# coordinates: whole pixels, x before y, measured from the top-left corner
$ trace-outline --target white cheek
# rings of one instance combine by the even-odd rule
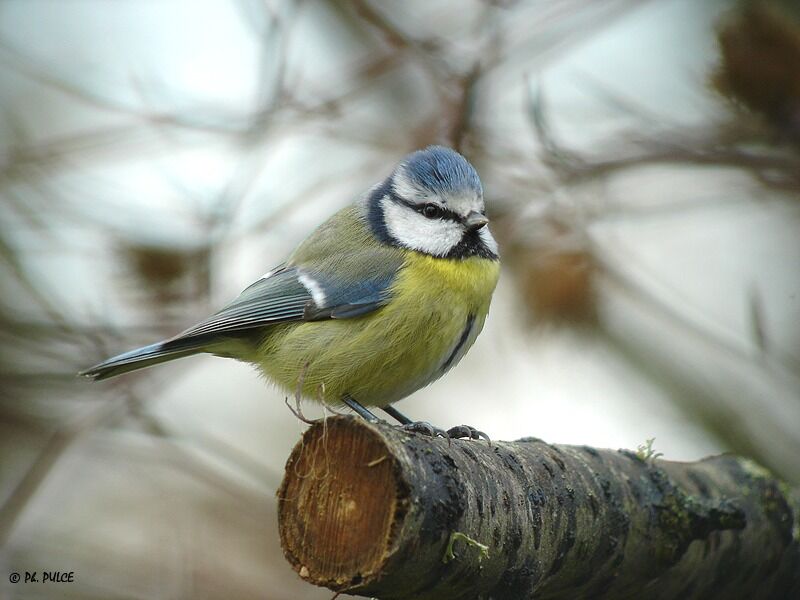
[[[497,244],[490,231],[488,226],[480,228],[479,233],[481,240],[486,247],[495,255],[499,255],[499,249]]]
[[[463,235],[463,229],[460,224],[447,220],[429,219],[417,212],[405,206],[396,203],[387,198],[383,198],[382,203],[384,217],[387,229],[390,235],[404,246],[424,253],[436,256],[444,256],[459,243]]]

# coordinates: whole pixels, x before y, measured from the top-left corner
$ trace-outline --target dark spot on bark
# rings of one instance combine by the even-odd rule
[[[621,552],[615,556],[611,563],[612,568],[615,568],[620,566],[624,561],[624,557],[625,557],[624,553]],[[615,548],[617,544],[616,544],[618,540],[614,537],[615,546]]]
[[[508,468],[517,478],[524,477],[524,472],[523,467],[519,460],[514,453],[498,446],[494,447],[494,453],[501,459],[506,468]]]
[[[448,454],[444,454],[443,456],[443,460],[447,463],[450,468],[454,469],[458,468],[457,467],[455,460]]]
[[[616,564],[620,564],[623,559],[625,545],[630,527],[630,519],[621,500],[621,491],[608,479],[593,472],[592,476],[594,483],[603,495],[593,493],[588,496],[589,506],[595,518],[605,522],[604,535],[594,540],[590,558],[586,559],[588,563],[595,566],[594,575],[597,579],[596,583],[589,588],[593,593],[587,593],[586,598],[594,597],[595,590],[602,591],[613,583],[615,576],[613,572]],[[612,570],[612,574],[608,575],[608,570]]]
[[[587,568],[585,564],[576,572],[570,573],[570,586],[574,591],[573,598],[587,598],[582,588],[595,577],[599,574],[592,569]],[[585,560],[588,555],[585,549],[578,545],[575,550],[576,560],[585,563]]]
[[[622,455],[640,464],[644,462],[636,453],[630,450],[626,449],[617,449],[617,453]]]
[[[704,496],[709,496],[709,489],[707,484],[703,477],[692,471],[688,471],[688,477],[696,487],[699,493]]]
[[[605,497],[608,501],[612,496],[611,489],[611,483],[608,479],[604,478],[600,478],[599,481]]]
[[[585,445],[580,448],[586,453],[593,457],[599,457],[599,452],[594,448]]]
[[[585,561],[585,559],[589,557],[591,547],[589,543],[585,540],[575,546],[575,552],[577,560]],[[577,584],[580,585],[591,579],[594,573],[586,571],[588,572],[582,577],[578,578]]]
[[[547,462],[548,461],[542,461],[542,463],[541,463],[551,478],[553,478],[554,474],[554,472],[550,466]]]
[[[606,594],[613,584],[617,577],[617,572],[612,572],[600,579],[592,586],[588,587],[585,598],[601,598]]]
[[[649,466],[646,470],[646,474],[650,480],[657,488],[662,493],[674,486],[667,475],[665,471],[657,467]]]
[[[476,462],[478,461],[477,457],[473,450],[471,449],[466,445],[460,445],[461,448],[464,453],[465,454],[472,460]]]
[[[731,499],[721,499],[714,505],[708,506],[704,503],[698,509],[696,508],[692,515],[694,519],[701,519],[704,524],[706,532],[702,537],[705,537],[713,531],[717,530],[736,529],[742,529],[746,526],[747,520],[745,514],[735,501]],[[788,536],[784,541],[788,544],[791,540],[791,532],[789,531]],[[791,514],[788,506],[786,506],[787,514]]]
[[[541,507],[545,505],[545,496],[542,490],[536,486],[529,486],[525,497],[527,504],[528,516],[532,523],[533,530],[534,544],[535,549],[539,548],[541,540],[541,531],[543,524],[543,519],[541,511]]]
[[[761,573],[761,569],[762,565],[758,563],[751,563],[743,569],[740,569],[739,572],[741,575],[741,581],[749,581],[762,580],[763,578]]]
[[[545,502],[545,496],[542,490],[538,486],[532,485],[527,488],[527,498],[531,505],[538,507],[543,506]]]
[[[722,584],[731,578],[731,573],[736,573],[739,563],[739,556],[741,549],[741,542],[737,535],[732,542],[726,545],[719,558],[714,576],[714,580]]]
[[[588,497],[589,506],[592,513],[593,518],[597,518],[599,510],[599,505],[597,499],[593,493],[589,492]]]
[[[643,493],[642,484],[641,478],[639,481],[633,480],[629,480],[629,488],[633,497],[637,504],[641,503],[644,497]],[[645,479],[645,485],[646,483],[646,477]]]
[[[456,567],[456,562],[452,561],[446,565],[443,565],[442,568],[437,570],[436,576],[428,579],[428,581],[421,585],[414,586],[415,595],[423,595],[439,587],[443,581],[452,579],[445,574],[449,571],[452,572]]]
[[[692,592],[693,592],[695,587],[695,583],[690,580],[685,587],[680,590],[676,595],[676,598],[686,598],[691,597]]]
[[[774,529],[780,537],[781,541],[784,546],[790,545],[792,541],[793,513],[784,496],[778,488],[773,482],[764,482],[761,491],[761,503],[763,507],[767,518]]]
[[[565,469],[565,464],[562,458],[556,453],[552,453],[550,456],[559,467],[563,472]]]
[[[713,531],[705,541],[704,540],[703,547],[702,558],[705,559],[708,557],[712,547],[712,537],[715,535]]]
[[[547,574],[548,577],[557,573],[562,567],[567,555],[575,543],[576,537],[576,515],[574,509],[569,509],[567,513],[568,518],[566,527],[563,530],[563,535],[557,547],[555,559]]]
[[[424,495],[418,495],[410,501],[421,504],[421,514],[425,515],[421,531],[427,543],[437,543],[455,529],[466,508],[467,493],[463,482],[458,477],[459,473],[452,459],[444,458],[440,459],[438,455],[426,453],[424,449],[419,450],[418,445],[425,444],[430,451],[430,440],[419,440],[415,435],[405,445],[417,458],[418,462],[428,473],[427,480],[438,480],[440,484],[427,489]]]
[[[713,531],[708,537],[708,539],[711,543],[711,551],[716,551],[720,545],[722,541],[721,531]]]
[[[539,574],[535,559],[530,558],[520,566],[508,569],[504,572],[498,584],[491,592],[490,597],[493,600],[520,600],[530,596],[530,592],[539,580]]]
[[[508,538],[507,538],[505,546],[508,564],[516,564],[517,560],[517,554],[523,542],[523,533],[521,527],[517,526],[512,529]]]

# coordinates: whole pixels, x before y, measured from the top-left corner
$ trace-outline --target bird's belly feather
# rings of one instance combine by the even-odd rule
[[[475,340],[483,326],[499,272],[498,262],[479,258],[470,258],[458,261],[438,259],[410,251],[409,255],[392,288],[392,300],[385,306],[367,315],[350,319],[285,324],[269,328],[261,346],[257,363],[268,377],[290,392],[296,390],[302,375],[304,396],[336,404],[346,393],[364,405],[384,406],[406,396],[433,381],[458,362]]]

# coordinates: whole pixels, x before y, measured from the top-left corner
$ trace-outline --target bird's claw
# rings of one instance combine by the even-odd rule
[[[475,440],[484,439],[491,444],[491,440],[487,434],[469,425],[459,425],[451,428],[446,432],[448,438],[455,439],[468,439]]]
[[[415,421],[417,422],[412,422],[402,425],[401,428],[405,431],[422,434],[431,437],[441,437],[449,439],[448,432],[434,426],[428,422],[422,421]]]
[[[483,439],[491,443],[489,436],[483,432],[473,427],[466,425],[461,425],[453,427],[446,431],[436,427],[425,421],[418,421],[402,425],[401,428],[405,431],[422,434],[431,437],[442,437],[449,441],[453,439],[467,439],[476,440]]]

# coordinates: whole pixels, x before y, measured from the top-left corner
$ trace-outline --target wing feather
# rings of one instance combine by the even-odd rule
[[[211,334],[222,334],[260,327],[270,324],[298,320],[302,320],[306,308],[313,300],[308,290],[298,281],[296,268],[281,268],[267,277],[256,282],[244,290],[240,296],[220,311],[176,336],[176,339]]]
[[[176,336],[174,340],[213,335],[224,335],[284,322],[355,318],[378,309],[390,300],[390,288],[401,263],[394,261],[385,264],[368,278],[353,282],[330,271],[324,273],[296,266],[285,266],[248,287],[231,303],[218,312]],[[316,305],[311,290],[306,286],[310,277],[317,289],[324,291],[326,302],[322,305]]]

